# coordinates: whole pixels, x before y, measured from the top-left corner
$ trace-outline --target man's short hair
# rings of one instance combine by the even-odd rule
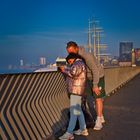
[[[72,47],[76,48],[78,47],[77,43],[73,41],[69,41],[67,44],[66,48],[68,49],[69,47],[74,46]]]

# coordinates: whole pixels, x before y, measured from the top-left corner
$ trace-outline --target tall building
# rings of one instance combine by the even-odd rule
[[[40,65],[46,65],[46,58],[44,57],[40,57]]]
[[[133,46],[133,42],[120,42],[119,55],[120,62],[121,61],[126,62],[130,62],[132,59],[132,52]]]
[[[20,66],[23,66],[24,64],[24,62],[22,58],[20,61]]]

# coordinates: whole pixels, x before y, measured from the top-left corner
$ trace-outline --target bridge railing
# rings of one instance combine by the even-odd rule
[[[0,135],[0,139],[7,140],[5,139],[12,140],[22,140],[26,139],[37,140],[41,140],[50,136],[50,135],[54,135],[60,130],[65,128],[68,121],[68,116],[67,116],[69,105],[69,99],[67,93],[64,76],[59,72],[41,72],[39,73],[13,74],[0,75]],[[110,93],[140,72],[140,68],[134,68],[128,67],[130,68],[117,68],[105,69],[105,74],[106,88],[107,94],[111,94]]]
[[[0,113],[0,121],[1,125],[0,128],[1,138],[4,140],[8,139],[11,140],[19,139],[17,140],[25,139],[40,140],[47,137],[53,133],[55,133],[66,126],[67,120],[68,120],[67,113],[69,105],[69,100],[67,94],[65,82],[64,78],[62,74],[58,72],[43,72],[45,73],[16,74],[0,75],[0,104],[1,108]]]

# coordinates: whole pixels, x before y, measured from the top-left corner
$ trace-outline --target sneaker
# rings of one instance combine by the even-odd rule
[[[105,121],[104,116],[101,116],[101,122],[104,123],[105,123]]]
[[[60,137],[59,136],[59,140],[73,140],[74,139],[74,135],[70,133],[66,132],[65,134]]]
[[[103,126],[102,127],[102,123],[100,119],[98,117],[95,123],[95,125],[93,129],[96,130],[101,130]]]
[[[78,129],[77,131],[74,131],[74,134],[79,135],[88,136],[88,134],[89,134],[87,129],[82,130]]]

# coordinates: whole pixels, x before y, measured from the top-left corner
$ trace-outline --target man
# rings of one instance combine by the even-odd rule
[[[86,99],[89,109],[90,112],[93,118],[95,118],[94,99],[95,97],[96,106],[95,104],[97,116],[94,128],[94,130],[101,130],[103,126],[102,123],[106,122],[105,121],[103,115],[103,99],[105,96],[105,92],[104,75],[104,70],[103,68],[94,56],[90,53],[85,51],[84,48],[79,47],[76,42],[71,41],[67,43],[67,47],[66,48],[68,53],[75,53],[80,55],[85,61],[87,68],[87,84],[86,93],[87,97]],[[93,96],[90,95],[93,94]]]

